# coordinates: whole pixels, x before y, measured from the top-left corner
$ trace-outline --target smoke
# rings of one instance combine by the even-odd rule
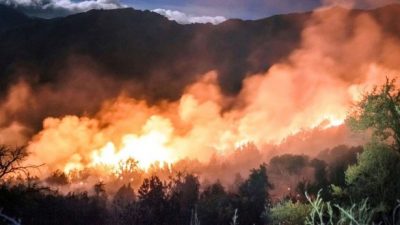
[[[93,114],[98,111],[103,101],[117,96],[123,93],[131,94],[138,90],[142,90],[138,86],[132,83],[128,84],[120,80],[114,80],[107,76],[103,76],[101,70],[92,65],[86,60],[81,60],[83,63],[78,63],[74,61],[69,62],[67,68],[62,71],[62,78],[53,83],[41,83],[35,80],[34,75],[21,74],[16,82],[10,86],[5,96],[0,103],[0,139],[2,144],[13,145],[25,145],[33,135],[37,133],[42,127],[42,119],[49,116],[56,117],[61,117],[65,115],[74,115]]]
[[[399,3],[399,0],[383,0],[379,1],[371,0],[323,0],[321,1],[323,5],[328,6],[336,5],[343,6],[350,8],[374,8],[384,6],[390,4]]]
[[[146,169],[155,161],[170,163],[186,158],[197,159],[201,162],[206,162],[214,155],[228,155],[245,143],[252,143],[263,152],[268,152],[268,146],[290,143],[289,138],[308,130],[324,131],[342,124],[352,104],[360,98],[360,93],[384,81],[386,76],[396,75],[399,64],[391,64],[395,61],[385,59],[399,56],[388,50],[398,45],[398,40],[388,34],[383,33],[378,24],[366,14],[352,16],[347,9],[329,9],[324,11],[316,11],[303,32],[301,47],[293,52],[288,59],[271,67],[266,73],[250,76],[243,81],[243,88],[236,97],[227,97],[223,95],[217,81],[218,74],[211,72],[207,73],[197,82],[187,87],[181,98],[177,101],[162,102],[157,105],[149,105],[145,102],[126,97],[120,97],[106,102],[96,116],[67,116],[59,118],[47,118],[43,124],[43,129],[30,141],[29,150],[33,153],[32,160],[43,163],[51,170],[60,169],[66,171],[91,167],[98,164],[115,165],[119,162],[130,157],[139,158],[139,165]],[[78,102],[82,104],[90,103],[90,96]],[[346,144],[354,144],[355,140],[349,139]]]
[[[30,87],[25,83],[21,82],[13,86],[11,86],[7,97],[0,106],[0,143],[7,145],[22,145],[26,143],[28,139],[26,134],[29,133],[29,129],[22,124],[11,115],[13,115],[24,108],[28,104],[30,104],[29,96],[30,92]]]
[[[179,99],[161,101],[154,104],[130,97],[142,89],[135,86],[128,86],[122,81],[116,81],[107,76],[101,76],[99,71],[74,66],[65,79],[54,85],[37,86],[22,80],[11,87],[0,111],[1,137],[14,136],[9,141],[23,142],[26,138],[25,132],[36,133],[28,143],[28,149],[32,154],[28,161],[35,164],[45,163],[42,176],[57,170],[73,173],[78,170],[94,170],[105,176],[109,173],[121,174],[121,163],[130,158],[138,159],[140,169],[151,172],[153,163],[174,163],[166,169],[192,171],[203,176],[203,180],[226,179],[225,183],[232,183],[236,173],[244,174],[250,169],[278,154],[287,153],[298,153],[315,155],[321,150],[341,144],[356,145],[364,141],[363,137],[355,136],[344,126],[343,122],[353,103],[360,99],[362,93],[384,82],[387,77],[396,77],[400,69],[399,58],[400,46],[398,38],[383,30],[377,21],[365,13],[354,13],[345,9],[333,8],[314,11],[303,32],[301,44],[287,58],[276,64],[264,73],[251,75],[243,80],[240,92],[235,96],[224,95],[218,82],[218,72],[211,71],[203,75],[195,82],[187,86]],[[49,117],[43,121],[42,129],[38,132],[27,128],[30,120],[45,114]],[[86,109],[86,113],[81,112],[82,107]]]

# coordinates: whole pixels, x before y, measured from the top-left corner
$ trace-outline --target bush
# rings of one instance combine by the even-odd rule
[[[383,144],[370,143],[372,144],[367,145],[365,151],[359,156],[357,164],[349,167],[346,172],[346,181],[349,186],[349,193],[353,200],[360,201],[361,199],[368,198],[371,206],[378,208],[379,211],[387,211],[396,205],[396,199],[400,199],[400,153]]]
[[[309,214],[311,210],[311,206],[307,204],[304,204],[299,202],[293,203],[293,202],[289,200],[276,204],[270,211],[270,217],[272,221],[272,224],[277,225],[302,225]]]

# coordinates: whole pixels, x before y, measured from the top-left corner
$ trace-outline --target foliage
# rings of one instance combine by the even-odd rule
[[[400,144],[400,91],[395,89],[394,80],[388,80],[380,89],[376,88],[371,92],[366,94],[360,102],[356,106],[348,118],[347,123],[353,130],[360,131],[364,131],[368,129],[372,129],[374,139],[381,141],[394,141],[393,146],[399,150]]]
[[[350,165],[354,165],[357,161],[357,155],[362,152],[363,148],[362,146],[354,147],[349,147],[344,145],[340,145],[331,149],[325,150],[319,153],[318,158],[326,162],[327,166],[327,179],[329,183],[340,187],[344,187],[346,185],[345,180],[345,172]]]
[[[270,169],[275,171],[283,175],[284,174],[288,173],[290,175],[299,174],[304,167],[308,164],[308,157],[303,155],[298,155],[284,154],[284,155],[273,157],[270,161]]]
[[[22,222],[20,223],[25,225],[34,224],[49,224],[67,225],[71,224],[80,225],[96,224],[101,225],[107,223],[108,212],[104,204],[97,198],[90,197],[87,193],[71,193],[64,195],[57,193],[39,185],[33,185],[21,184],[14,186],[10,186],[4,184],[0,186],[0,207],[4,208],[3,213]]]
[[[229,224],[231,218],[234,213],[234,208],[233,203],[235,196],[229,195],[225,190],[225,189],[219,181],[213,184],[204,188],[204,190],[201,194],[198,204],[198,208],[200,220],[203,224],[224,225]]]
[[[312,193],[316,193],[320,190],[322,189],[323,190],[321,193],[324,198],[328,195],[328,191],[324,191],[327,186],[328,186],[327,173],[327,166],[326,162],[318,159],[313,159],[310,163],[311,165],[314,169],[314,181],[310,186],[308,190],[312,192]]]
[[[192,214],[196,207],[199,197],[199,192],[200,184],[198,178],[192,174],[188,174],[184,175],[179,173],[176,178],[172,179],[172,183],[170,185],[170,201],[173,206],[175,211],[180,216],[177,216],[177,223],[184,223],[190,219]],[[197,218],[197,208],[195,213]]]
[[[398,179],[400,176],[400,154],[384,144],[374,143],[370,143],[365,148],[365,150],[359,157],[357,165],[350,166],[346,172],[346,181],[349,186],[348,190],[353,199],[358,201],[364,198],[369,197],[371,205],[375,207],[379,207],[381,211],[386,211],[394,206],[395,200],[400,198],[400,180]]]
[[[311,208],[310,205],[297,202],[293,203],[292,201],[288,200],[281,202],[276,205],[270,209],[270,216],[273,225],[302,225],[310,212]]]
[[[136,197],[133,189],[130,184],[126,185],[123,185],[117,192],[114,196],[111,207],[112,213],[112,218],[110,218],[111,222],[114,224],[122,225],[123,224],[130,224],[132,220],[131,216],[129,215],[133,212],[135,212],[135,207],[134,209]]]
[[[258,225],[263,223],[261,216],[264,210],[264,206],[270,202],[270,197],[268,191],[273,188],[272,184],[270,183],[267,174],[266,164],[262,164],[258,169],[252,169],[248,179],[244,181],[242,185],[239,188],[239,193],[240,200],[237,208],[242,215],[239,219],[239,224],[243,225],[250,224],[254,224]]]
[[[96,197],[100,198],[104,198],[106,197],[105,184],[101,181],[97,183],[93,186],[93,190],[94,192]]]
[[[58,185],[60,186],[69,184],[69,179],[67,175],[63,172],[59,170],[57,170],[49,176],[46,180],[47,183],[53,185]]]
[[[129,183],[128,185],[124,185],[120,187],[114,196],[112,203],[113,204],[113,208],[118,211],[122,211],[123,209],[124,208],[135,202],[136,198],[135,193],[133,189]]]
[[[371,209],[368,203],[368,199],[363,199],[359,204],[354,204],[350,207],[343,207],[337,204],[332,205],[330,202],[324,202],[319,193],[318,193],[317,197],[313,200],[306,194],[308,201],[311,206],[311,210],[305,222],[305,225],[369,225],[373,224],[373,218],[375,214],[375,210]]]
[[[159,225],[166,224],[167,218],[169,211],[167,198],[166,191],[167,187],[157,176],[153,176],[148,179],[146,178],[141,186],[138,191],[139,204],[141,209],[146,211],[141,219],[140,224]]]

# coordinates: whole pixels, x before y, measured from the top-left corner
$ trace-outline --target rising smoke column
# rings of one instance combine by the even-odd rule
[[[385,81],[386,77],[396,77],[399,71],[398,54],[400,47],[399,40],[389,33],[385,33],[374,19],[365,13],[354,13],[341,7],[315,11],[303,32],[301,45],[288,58],[273,66],[263,74],[257,74],[250,76],[243,81],[243,88],[236,97],[228,97],[223,95],[216,81],[218,74],[210,71],[195,83],[189,86],[178,101],[168,101],[153,105],[124,96],[106,101],[101,110],[94,116],[68,116],[57,118],[47,118],[44,122],[43,128],[30,142],[28,148],[32,153],[31,161],[36,162],[44,162],[49,171],[57,169],[67,171],[95,166],[99,163],[108,164],[115,164],[114,159],[108,162],[106,159],[114,158],[118,161],[122,157],[143,155],[135,152],[140,150],[145,155],[152,152],[146,148],[149,135],[155,135],[157,140],[156,145],[151,147],[167,151],[164,158],[154,159],[170,163],[186,158],[196,158],[205,163],[214,155],[227,156],[244,143],[252,143],[263,152],[272,151],[269,145],[280,146],[290,137],[308,130],[325,130],[342,124],[352,104],[359,99],[361,93]],[[153,159],[140,165],[146,169]]]

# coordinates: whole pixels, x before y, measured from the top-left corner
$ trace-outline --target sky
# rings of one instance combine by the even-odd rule
[[[393,3],[400,3],[400,0],[0,0],[0,3],[11,5],[30,15],[47,18],[63,16],[92,9],[111,9],[125,7],[131,7],[137,9],[145,10],[145,9],[154,11],[180,23],[184,24],[191,23],[204,23],[208,22],[217,24],[229,18],[253,19],[257,19],[279,14],[309,11],[322,6],[337,4],[344,4],[348,6],[360,8],[371,8]]]
[[[151,1],[141,0],[127,0],[125,3],[143,9],[160,8],[179,11],[194,15],[223,16],[229,18],[235,18],[252,19],[265,17],[277,14],[310,10],[320,5],[320,0],[301,0],[303,1],[295,0],[185,0],[187,1],[179,0],[155,0]]]

